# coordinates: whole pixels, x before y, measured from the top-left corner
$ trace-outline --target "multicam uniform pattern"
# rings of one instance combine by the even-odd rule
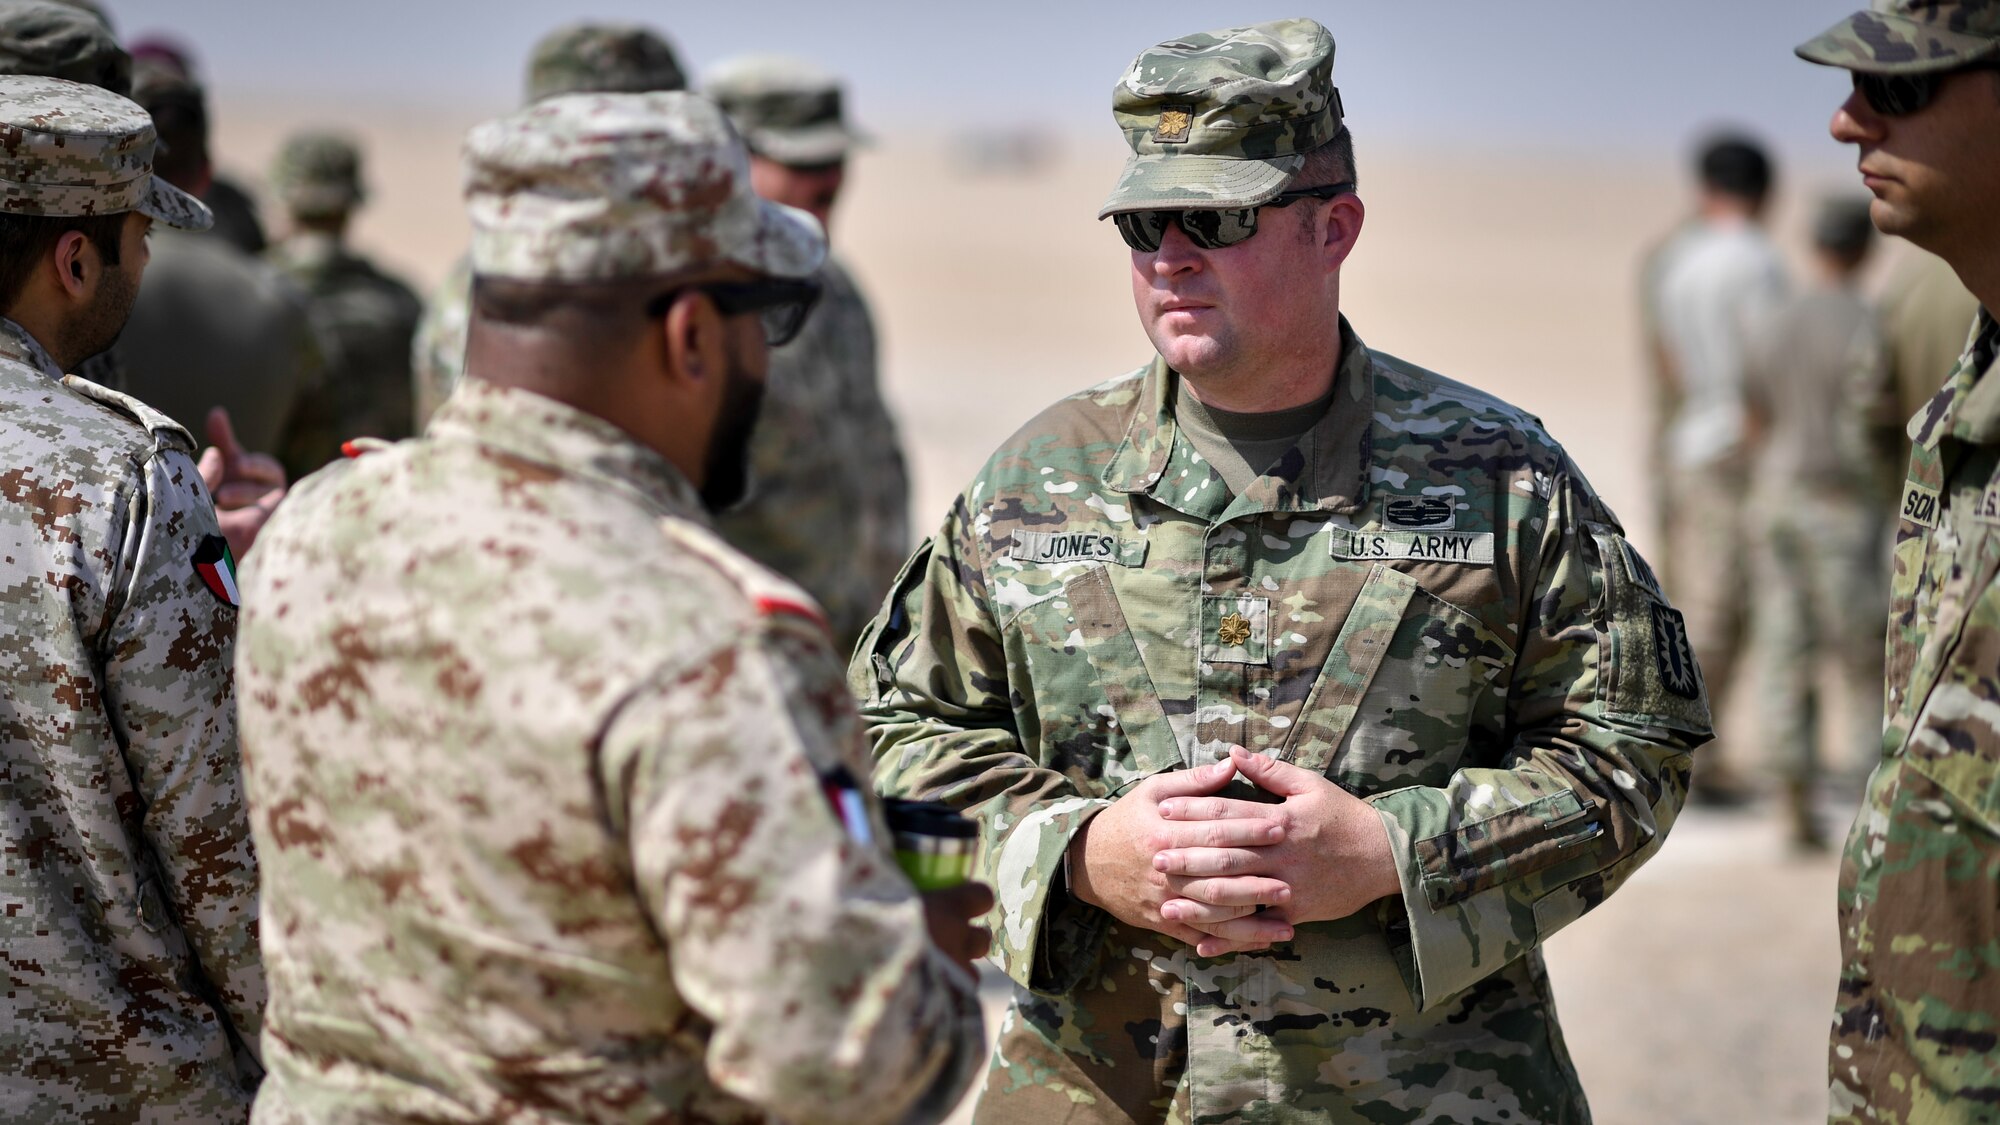
[[[839,668],[815,609],[797,589],[730,552],[705,526],[691,486],[663,459],[606,422],[534,395],[468,378],[422,438],[330,468],[300,484],[263,532],[247,572],[240,681],[255,825],[267,864],[265,954],[273,984],[258,1121],[881,1122],[944,1112],[969,1083],[985,1045],[971,982],[929,944],[920,902],[889,854],[879,808],[863,793],[865,821],[846,828],[825,791],[866,778],[867,760]]]
[[[1841,871],[1840,914],[1843,963],[1831,1045],[1832,1118],[1838,1123],[2000,1122],[2000,875],[2000,648],[2000,383],[1995,374],[2000,328],[1982,311],[1970,345],[1938,396],[1909,425],[1914,448],[1902,497],[1891,588],[1884,751],[1848,841]]]
[[[995,959],[1021,986],[982,1097],[980,1122],[1586,1121],[1588,1116],[1555,1019],[1538,943],[1603,900],[1660,845],[1684,797],[1692,747],[1707,737],[1710,718],[1679,620],[1606,508],[1535,420],[1474,390],[1367,349],[1348,333],[1330,413],[1246,493],[1233,499],[1172,423],[1177,378],[1160,362],[1057,404],[1003,446],[915,559],[851,666],[885,793],[939,798],[970,809],[986,829],[981,877],[996,887]],[[1265,953],[1203,959],[1173,939],[1123,926],[1066,895],[1062,857],[1076,828],[1143,777],[1217,759],[1233,743],[1320,771],[1379,808],[1401,862],[1404,893],[1344,920],[1300,926],[1294,941]]]
[[[1871,73],[1916,73],[1941,71],[1992,57],[1995,39],[2000,33],[2000,3],[1995,0],[1873,0],[1869,10],[1855,14],[1820,36],[1797,48],[1797,53],[1810,61]]]
[[[752,443],[752,490],[743,503],[717,519],[717,529],[733,546],[803,586],[825,609],[841,652],[850,652],[887,592],[909,550],[908,477],[900,439],[879,387],[874,329],[865,300],[841,264],[830,260],[819,276],[825,290],[797,340],[771,353],[767,390]]]
[[[0,577],[0,681],[0,839],[0,1061],[0,1117],[9,1122],[141,1121],[195,1125],[244,1118],[259,1074],[254,1058],[265,991],[257,950],[256,864],[241,796],[230,673],[237,612],[199,578],[193,556],[218,527],[185,430],[137,402],[53,370],[45,353],[11,321],[0,321]]]

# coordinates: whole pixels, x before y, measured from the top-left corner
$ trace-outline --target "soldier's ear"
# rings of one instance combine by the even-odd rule
[[[56,283],[73,299],[80,299],[84,295],[91,272],[99,266],[96,249],[81,231],[71,230],[59,236],[51,252]]]
[[[694,385],[718,379],[727,371],[723,319],[707,294],[698,289],[689,288],[676,295],[656,323],[656,330],[662,334],[663,351],[668,377]]]

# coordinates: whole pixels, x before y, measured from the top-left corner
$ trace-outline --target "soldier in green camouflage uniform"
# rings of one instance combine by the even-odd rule
[[[151,221],[197,230],[209,219],[202,205],[152,176],[155,132],[139,106],[94,87],[47,77],[0,77],[0,454],[0,681],[0,833],[7,845],[0,894],[0,1118],[20,1123],[110,1120],[205,1123],[244,1118],[259,1072],[254,1058],[265,988],[257,954],[256,864],[241,797],[231,678],[237,598],[230,563],[186,430],[130,397],[62,373],[116,335],[145,265],[144,235]]]
[[[1363,221],[1325,27],[1295,20],[1171,40],[1142,53],[1114,89],[1114,113],[1135,153],[1105,207],[1131,246],[1135,303],[1160,355],[1136,371],[1057,403],[1003,444],[913,560],[851,666],[885,792],[950,800],[982,820],[998,963],[1021,985],[977,1111],[979,1122],[1585,1122],[1589,1116],[1557,1024],[1539,944],[1611,894],[1661,844],[1684,799],[1691,752],[1711,726],[1683,624],[1611,513],[1532,415],[1367,346],[1337,312],[1339,269]],[[1305,411],[1274,439],[1260,422]]]
[[[465,145],[475,287],[468,375],[421,437],[332,467],[305,481],[272,520],[246,570],[241,679],[254,821],[266,867],[266,958],[273,984],[258,1121],[895,1122],[940,1117],[968,1086],[986,1049],[969,963],[986,945],[968,923],[991,895],[960,896],[951,957],[927,940],[925,904],[898,870],[865,779],[868,759],[823,618],[806,594],[723,545],[703,513],[738,492],[765,352],[759,309],[797,330],[825,247],[811,217],[756,199],[742,147],[715,106],[687,93],[558,96],[473,130]]]
[[[1914,446],[1901,495],[1890,591],[1882,751],[1842,858],[1839,900],[1842,965],[1830,1047],[1832,1121],[1922,1125],[2000,1122],[2000,373],[2000,330],[1992,316],[2000,291],[2000,76],[2000,4],[1992,0],[1881,0],[1797,49],[1802,58],[1852,71],[1856,89],[1831,119],[1833,137],[1856,146],[1876,228],[1944,257],[1982,304],[1965,351],[1935,397],[1908,425]]]
[[[584,22],[560,26],[538,42],[531,55],[526,81],[526,104],[569,93],[675,91],[687,88],[687,76],[671,45],[655,31],[637,26]],[[412,347],[413,394],[418,427],[427,422],[450,393],[464,370],[470,309],[471,271],[469,260],[461,256],[427,300]]]
[[[732,545],[802,585],[825,607],[843,651],[850,651],[881,601],[910,549],[908,479],[903,448],[879,384],[875,331],[867,302],[844,266],[831,255],[820,276],[824,293],[797,341],[773,352],[769,387],[753,446],[751,491],[742,504],[718,518],[718,529]],[[857,136],[845,122],[839,80],[800,60],[771,56],[748,56],[719,63],[703,91],[727,112],[750,148],[753,184],[764,197],[809,211],[827,228]]]
[[[423,306],[410,288],[349,248],[344,241],[348,223],[365,198],[359,148],[350,136],[309,131],[289,138],[275,159],[270,174],[271,187],[288,211],[293,230],[267,252],[267,258],[302,287],[327,358],[320,382],[303,393],[288,419],[278,452],[289,477],[297,480],[339,456],[342,441],[362,435],[396,441],[413,433],[410,362],[413,336]]]

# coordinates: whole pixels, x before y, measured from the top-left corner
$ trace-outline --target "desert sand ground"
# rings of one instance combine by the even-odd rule
[[[1370,345],[1489,389],[1540,414],[1623,517],[1642,549],[1653,543],[1645,450],[1645,396],[1636,337],[1633,274],[1641,250],[1678,216],[1683,194],[1675,166],[1518,152],[1416,152],[1363,143],[1361,181],[1370,209],[1363,241],[1343,276],[1343,307]],[[928,530],[993,446],[1050,400],[1135,367],[1151,354],[1130,308],[1126,255],[1112,230],[1092,218],[1122,156],[1109,129],[1056,139],[1053,160],[1033,170],[975,172],[959,157],[961,141],[942,134],[892,133],[856,161],[834,239],[872,296],[885,348],[884,378],[913,461],[915,526]],[[1831,858],[1788,857],[1777,828],[1764,817],[1688,813],[1658,858],[1606,905],[1552,940],[1547,952],[1571,1049],[1602,1125],[1775,1125],[1824,1119],[1824,1047],[1837,959]],[[242,98],[218,110],[221,164],[246,175],[261,169],[286,128],[312,122],[350,127],[367,142],[376,197],[356,241],[426,288],[463,247],[465,226],[456,197],[456,138],[478,116],[348,104],[304,106]],[[1783,201],[1775,219],[1783,241],[1795,246],[1805,188]],[[1728,728],[1744,745],[1755,741],[1749,691],[1738,691]],[[994,1005],[1004,1004],[1004,983],[988,982]]]

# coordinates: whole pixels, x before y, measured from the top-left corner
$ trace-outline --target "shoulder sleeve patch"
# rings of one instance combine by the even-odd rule
[[[189,453],[194,453],[198,445],[187,429],[170,417],[135,398],[72,374],[64,376],[63,383],[67,388],[83,397],[104,405],[138,422],[150,432],[159,446],[180,449]]]

